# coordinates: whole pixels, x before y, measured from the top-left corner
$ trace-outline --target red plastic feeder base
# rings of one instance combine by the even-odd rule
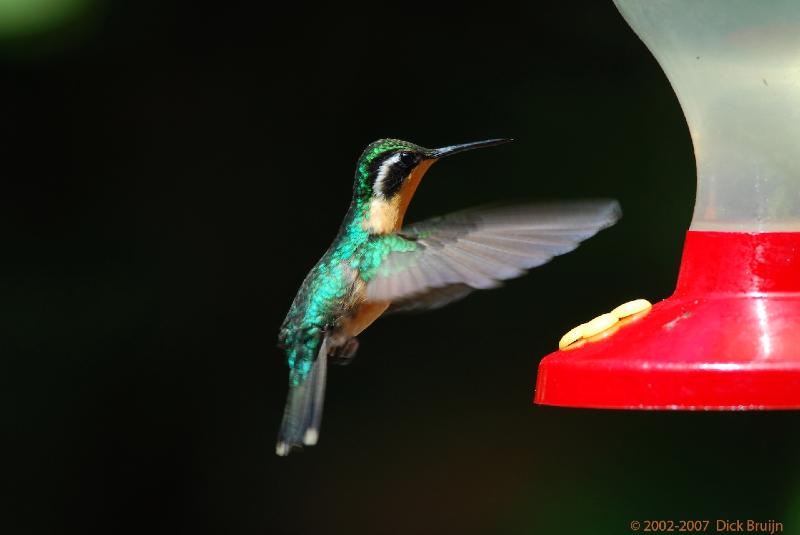
[[[688,231],[676,292],[669,298],[656,304],[647,312],[620,325],[598,340],[551,354],[540,362],[535,399],[536,404],[594,408],[707,410],[800,409],[800,232],[744,233]]]

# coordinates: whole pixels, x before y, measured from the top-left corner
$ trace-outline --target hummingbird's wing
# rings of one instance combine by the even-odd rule
[[[573,250],[584,240],[615,223],[621,215],[619,204],[612,199],[561,203],[531,204],[477,208],[431,219],[404,227],[392,239],[402,238],[408,242],[388,253],[367,282],[366,297],[368,301],[392,301],[392,310],[430,309],[436,308],[463,297],[475,289],[484,289],[499,286],[500,281],[517,277],[529,269],[546,263],[553,257]]]

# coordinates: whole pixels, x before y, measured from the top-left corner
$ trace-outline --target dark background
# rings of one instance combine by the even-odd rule
[[[537,365],[567,329],[632,298],[662,299],[671,293],[694,197],[694,162],[687,127],[668,80],[610,2],[488,2],[475,7],[436,8],[424,3],[305,7],[301,4],[62,1],[66,8],[38,24],[0,24],[0,131],[3,135],[0,192],[2,359],[0,410],[7,449],[1,521],[2,533],[369,533],[624,534],[633,519],[775,519],[800,534],[799,414],[795,413],[655,413],[557,409],[531,405]],[[302,277],[328,246],[348,205],[355,160],[367,142],[395,136],[432,147],[498,136],[516,137],[512,145],[463,154],[432,168],[408,214],[410,220],[499,199],[611,196],[620,199],[626,216],[618,225],[528,276],[427,315],[385,317],[361,336],[361,352],[352,367],[332,369],[320,445],[284,459],[273,454],[283,404],[288,373],[274,339]]]

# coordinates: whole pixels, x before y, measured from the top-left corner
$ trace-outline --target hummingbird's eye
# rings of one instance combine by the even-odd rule
[[[409,152],[401,152],[399,156],[400,162],[403,166],[407,167],[411,167],[417,163],[417,155],[413,153]]]

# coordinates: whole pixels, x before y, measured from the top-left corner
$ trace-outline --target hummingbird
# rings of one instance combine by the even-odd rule
[[[470,209],[404,226],[403,222],[407,208],[427,170],[439,159],[470,150],[508,143],[511,139],[494,139],[430,149],[399,139],[382,139],[369,144],[357,161],[352,201],[332,244],[304,279],[280,329],[278,346],[284,349],[289,370],[289,390],[275,450],[282,457],[299,447],[315,445],[319,438],[328,363],[349,364],[359,347],[357,336],[385,312],[434,309],[462,298],[475,289],[489,289],[576,248],[580,242],[615,223],[622,213],[615,200],[574,201],[565,203],[502,205]]]

